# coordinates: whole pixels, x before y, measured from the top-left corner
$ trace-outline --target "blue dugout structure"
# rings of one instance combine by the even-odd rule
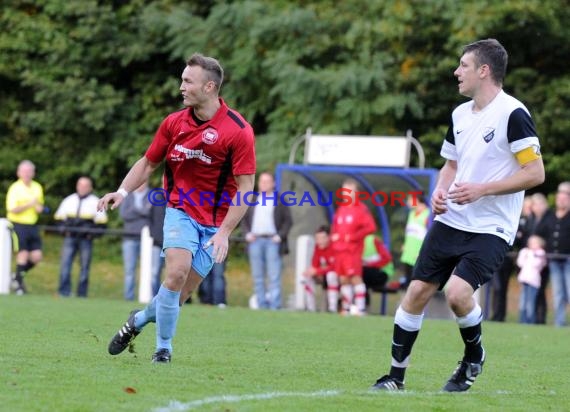
[[[285,164],[278,164],[275,174],[276,182],[276,189],[282,196],[287,192],[296,197],[296,202],[293,207],[304,208],[308,206],[320,209],[321,224],[330,223],[335,209],[334,193],[341,185],[343,180],[349,177],[358,181],[363,190],[371,194],[376,193],[374,200],[370,199],[365,201],[375,216],[385,244],[390,248],[391,244],[390,216],[399,208],[403,207],[396,197],[389,196],[395,193],[405,193],[422,191],[426,200],[430,198],[436,184],[438,174],[438,170],[432,169],[369,167]],[[319,224],[318,219],[314,219],[315,213],[309,213],[314,218],[309,218],[307,222],[302,225],[305,234],[312,234]],[[304,195],[306,200],[299,206]]]
[[[375,217],[383,242],[392,252],[396,252],[393,240],[403,240],[408,211],[405,201],[408,193],[421,194],[428,200],[436,186],[438,170],[424,168],[425,158],[422,148],[409,129],[405,136],[365,136],[316,135],[309,129],[296,139],[291,148],[288,164],[279,164],[275,171],[276,190],[282,202],[291,206],[291,212],[294,224],[289,237],[297,241],[290,244],[295,260],[295,308],[304,309],[303,271],[309,262],[314,245],[313,234],[320,225],[330,225],[337,204],[344,199],[336,193],[346,178],[352,178],[358,182],[363,192],[361,198]],[[413,148],[417,151],[419,168],[410,168],[410,156]],[[304,155],[303,164],[295,164],[297,150],[304,144]],[[387,291],[382,291],[380,314],[386,314]]]

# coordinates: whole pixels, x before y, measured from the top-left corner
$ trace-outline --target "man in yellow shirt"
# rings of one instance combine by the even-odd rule
[[[25,274],[42,259],[41,240],[37,225],[38,215],[44,210],[44,199],[42,186],[33,179],[35,175],[35,166],[30,160],[22,160],[18,166],[17,171],[18,180],[11,185],[7,193],[6,202],[7,218],[12,223],[18,238],[19,248],[16,258],[15,289],[17,294],[25,294],[26,290],[23,279]]]

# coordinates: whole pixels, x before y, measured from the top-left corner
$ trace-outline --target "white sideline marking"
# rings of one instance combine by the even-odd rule
[[[287,397],[312,398],[337,396],[344,393],[349,393],[361,395],[380,396],[380,395],[393,396],[448,396],[449,393],[438,391],[430,391],[420,392],[411,390],[399,391],[365,391],[347,392],[339,390],[323,390],[312,392],[273,392],[256,394],[234,395],[224,395],[205,398],[188,402],[172,401],[166,406],[153,409],[153,412],[182,412],[208,405],[222,402],[233,403],[256,400],[268,400]],[[513,395],[514,392],[503,390],[498,390],[492,393],[499,395]],[[547,394],[556,395],[556,391],[551,391]],[[466,395],[473,392],[465,392]]]
[[[257,394],[235,395],[225,395],[205,398],[184,403],[179,401],[171,401],[168,406],[154,409],[154,412],[176,412],[185,411],[200,407],[205,405],[218,403],[222,402],[237,403],[245,401],[258,400],[263,400],[287,397],[326,397],[337,396],[343,392],[336,390],[321,390],[323,391],[309,392],[273,392]]]

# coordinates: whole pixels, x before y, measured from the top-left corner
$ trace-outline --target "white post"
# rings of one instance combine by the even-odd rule
[[[300,235],[297,239],[296,249],[295,270],[295,309],[302,310],[305,308],[305,301],[303,279],[303,273],[310,264],[314,249],[314,237],[311,235]]]
[[[0,218],[0,294],[10,294],[11,272],[12,246],[12,241],[10,229],[10,224],[8,220],[4,218]]]
[[[139,270],[140,270],[139,283],[139,302],[144,303],[150,302],[152,298],[151,280],[152,274],[152,257],[153,239],[150,235],[150,231],[148,226],[144,226],[141,232]]]

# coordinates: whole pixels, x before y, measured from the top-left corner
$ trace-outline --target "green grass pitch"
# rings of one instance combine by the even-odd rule
[[[134,352],[113,356],[107,354],[107,343],[134,305],[116,300],[88,299],[56,299],[51,296],[0,296],[0,411],[7,411],[326,411],[502,411],[569,410],[570,406],[570,329],[485,322],[482,336],[488,355],[483,373],[468,393],[446,394],[438,392],[460,359],[462,346],[456,324],[451,321],[425,320],[414,349],[406,380],[407,391],[399,393],[370,393],[367,388],[389,367],[392,317],[348,318],[325,314],[253,311],[242,308],[219,308],[187,304],[182,310],[174,343],[173,362],[168,365],[152,365],[150,359],[154,349],[155,327],[150,324],[135,341]]]

